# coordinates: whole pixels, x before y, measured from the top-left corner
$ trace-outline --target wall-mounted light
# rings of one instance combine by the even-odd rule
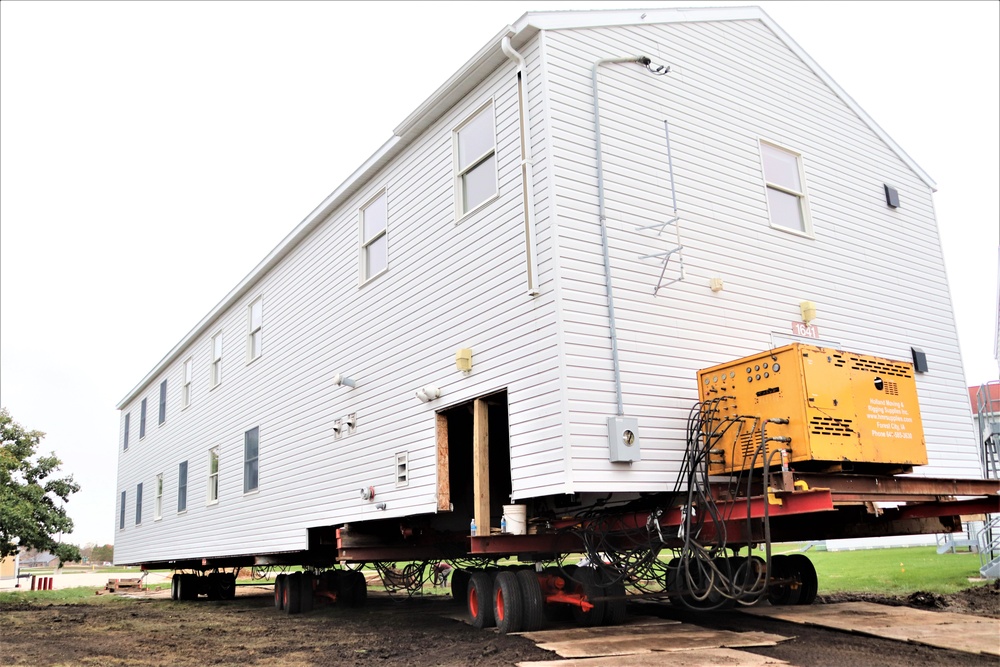
[[[710,278],[710,287],[711,291],[716,293],[722,291],[724,288],[724,280],[720,277]]]
[[[425,403],[436,399],[441,396],[441,390],[437,387],[428,385],[416,391],[416,396],[420,401]]]
[[[464,373],[468,373],[471,372],[472,366],[472,350],[468,348],[461,348],[456,351],[455,356],[455,363],[458,370]]]
[[[808,324],[817,317],[817,309],[815,303],[810,301],[802,301],[800,304],[800,311],[803,323]]]
[[[335,385],[342,386],[346,386],[352,388],[356,387],[356,384],[354,380],[340,373],[333,376],[333,381]]]

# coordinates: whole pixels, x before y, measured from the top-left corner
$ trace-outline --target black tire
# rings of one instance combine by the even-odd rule
[[[793,554],[788,556],[789,562],[789,566],[794,574],[801,583],[801,594],[796,604],[801,605],[811,605],[815,601],[818,591],[818,580],[817,573],[813,564],[809,558],[802,554]]]
[[[307,613],[313,611],[314,593],[314,588],[315,576],[310,572],[303,572],[300,578],[300,613]]]
[[[492,596],[493,590],[493,581],[487,572],[476,572],[470,577],[467,595],[467,603],[472,627],[479,629],[491,627],[495,624],[493,610]]]
[[[573,573],[572,588],[571,592],[584,596],[593,607],[585,612],[581,606],[572,606],[573,617],[578,625],[586,627],[599,626],[603,620],[606,606],[604,601],[593,599],[604,595],[599,583],[598,574],[594,568],[588,567],[580,567]]]
[[[274,587],[274,607],[279,610],[284,610],[284,594],[287,575],[283,573],[276,575]]]
[[[318,584],[319,589],[333,594],[339,596],[340,586],[340,582],[342,571],[333,569],[321,572]]]
[[[207,575],[207,596],[209,600],[214,601],[222,599],[220,576],[220,573],[214,572]]]
[[[301,610],[301,592],[302,586],[301,582],[302,572],[293,572],[286,577],[284,591],[284,611],[290,615],[298,614]]]
[[[339,581],[338,601],[347,606],[352,608],[361,607],[365,605],[367,598],[367,583],[364,576],[360,570],[346,571],[340,576]]]
[[[613,581],[619,577],[615,572],[608,570],[601,570],[602,594],[616,599],[606,599],[602,625],[615,626],[623,624],[626,618],[626,589],[623,580]]]
[[[767,600],[776,607],[780,607],[799,603],[799,599],[802,595],[802,585],[797,581],[790,581],[794,578],[791,565],[788,561],[788,556],[771,556],[771,579],[782,582],[771,584],[767,587]]]
[[[199,591],[199,579],[197,574],[184,574],[180,576],[178,595],[178,599],[186,601],[192,601],[197,599]]]
[[[545,604],[540,584],[536,572],[532,569],[525,569],[517,572],[516,577],[521,590],[522,604],[522,630],[528,632],[540,630],[546,626]]]
[[[465,604],[467,600],[468,587],[471,573],[465,570],[455,569],[451,576],[451,594],[455,602]]]
[[[176,601],[179,599],[180,577],[179,573],[174,573],[171,578],[171,600]]]
[[[220,587],[221,599],[226,600],[233,600],[236,596],[236,576],[235,572],[230,574],[220,574]]]
[[[515,572],[506,570],[498,573],[494,582],[493,601],[493,609],[496,625],[501,634],[519,632],[523,626],[523,605],[520,585]]]

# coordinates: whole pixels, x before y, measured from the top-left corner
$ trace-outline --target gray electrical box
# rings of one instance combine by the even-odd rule
[[[641,460],[638,430],[638,422],[637,418],[621,417],[608,417],[609,446],[609,458],[611,462],[631,462]]]

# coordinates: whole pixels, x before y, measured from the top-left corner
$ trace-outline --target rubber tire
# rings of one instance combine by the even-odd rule
[[[314,590],[315,576],[310,572],[303,572],[300,578],[300,613],[307,613],[312,611],[314,606]]]
[[[318,584],[319,589],[335,595],[339,598],[340,594],[340,583],[342,572],[341,570],[332,569],[324,571],[320,574]]]
[[[507,634],[521,631],[523,624],[523,604],[520,585],[515,571],[506,570],[498,573],[494,582],[493,601],[493,609],[496,625],[501,634]]]
[[[802,554],[793,554],[788,556],[790,567],[795,575],[801,583],[801,594],[796,604],[799,605],[811,605],[815,601],[818,591],[818,577],[815,567],[809,558]]]
[[[301,610],[301,596],[302,586],[301,582],[302,572],[293,572],[287,576],[284,589],[284,609],[286,613],[290,615],[299,614]]]
[[[171,600],[176,602],[179,598],[180,578],[181,575],[174,573],[171,578]]]
[[[621,580],[611,583],[612,578],[616,578],[614,574],[603,569],[601,573],[602,591],[603,595],[608,596],[619,597],[621,599],[605,600],[605,605],[604,614],[602,620],[602,625],[609,626],[615,626],[623,624],[626,618],[626,601],[625,597],[627,593],[623,580]]]
[[[454,601],[458,603],[465,603],[467,599],[468,586],[471,575],[470,571],[456,569],[452,571],[451,580],[451,593]]]
[[[221,598],[223,600],[234,600],[236,596],[236,573],[221,574],[220,586]]]
[[[533,569],[522,569],[515,574],[521,590],[522,604],[522,630],[528,632],[542,630],[546,626],[545,603],[537,574]]]
[[[199,583],[197,574],[184,574],[180,577],[178,593],[178,599],[185,601],[190,601],[197,600]]]
[[[493,627],[495,623],[492,600],[493,582],[489,574],[485,572],[474,572],[470,578],[467,595],[467,607],[469,611],[471,625],[478,629]]]
[[[207,587],[206,585],[208,599],[212,601],[222,600],[220,573],[214,572],[208,574],[206,579]]]
[[[275,577],[274,590],[274,607],[279,610],[284,610],[284,593],[286,585],[287,574],[281,573]]]
[[[589,611],[584,611],[580,606],[572,606],[572,615],[577,624],[584,627],[592,627],[600,625],[603,620],[606,606],[604,601],[593,601],[593,598],[602,596],[603,591],[599,583],[598,573],[594,568],[586,567],[579,567],[573,575],[573,581],[570,582],[573,587],[572,592],[581,594],[587,598],[593,606]]]
[[[367,598],[367,583],[363,574],[358,570],[346,571],[340,577],[339,582],[338,601],[351,608],[361,607],[365,605]]]

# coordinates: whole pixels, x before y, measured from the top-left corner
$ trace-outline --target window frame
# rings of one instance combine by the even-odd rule
[[[165,378],[160,384],[158,411],[158,426],[162,426],[165,422],[166,418],[167,383]]]
[[[455,192],[455,207],[456,223],[487,206],[499,197],[499,173],[496,111],[495,100],[491,97],[462,120],[454,129],[452,133],[453,155],[453,168],[454,172],[453,185]],[[488,110],[491,110],[492,120],[492,148],[475,158],[470,160],[469,164],[463,168],[461,162],[459,134]],[[494,192],[470,208],[465,207],[465,177],[491,157],[493,157],[494,168],[493,173]]]
[[[207,484],[207,504],[212,505],[217,504],[219,500],[219,467],[220,463],[219,452],[219,446],[209,449],[208,475]],[[214,461],[215,467],[215,471],[212,470]]]
[[[147,410],[147,400],[145,397],[141,400],[140,407],[140,418],[139,437],[140,441],[145,438],[146,432]]]
[[[761,173],[764,186],[765,204],[769,225],[773,229],[812,239],[815,238],[812,222],[803,156],[801,152],[774,141],[758,137],[758,152],[760,161]],[[764,154],[765,146],[777,151],[790,155],[795,159],[800,190],[796,190],[787,186],[770,180],[767,174]],[[774,190],[778,192],[796,197],[798,202],[802,228],[798,229],[775,222],[768,190]]]
[[[404,488],[408,487],[409,479],[408,456],[408,451],[396,452],[395,459],[395,488]]]
[[[259,457],[260,445],[259,427],[254,427],[244,432],[244,464],[243,468],[244,484],[244,495],[252,494],[259,491]],[[253,434],[254,446],[254,457],[250,456],[250,448],[251,434]],[[252,472],[253,486],[250,485],[250,476]]]
[[[193,378],[193,357],[188,357],[182,365],[182,409],[189,407],[191,403],[191,398]]]
[[[135,517],[135,526],[141,526],[142,522],[142,506],[143,484],[144,483],[140,482],[136,484],[136,494]]]
[[[262,349],[263,297],[260,295],[253,299],[247,306],[247,363],[249,364],[262,356]],[[259,304],[260,306],[260,313],[258,325],[254,328],[253,315],[253,308]],[[257,352],[254,356],[254,335],[258,336]]]
[[[162,519],[163,482],[163,473],[159,473],[156,477],[155,497],[154,508],[154,521],[158,521]]]
[[[125,530],[126,507],[127,495],[127,490],[121,490],[120,495],[119,530]]]
[[[128,451],[129,445],[130,416],[130,412],[125,414],[123,430],[124,433],[123,438],[123,451]]]
[[[219,331],[210,338],[210,356],[211,360],[210,369],[210,383],[212,389],[220,385],[222,381],[222,366],[224,339],[222,331]],[[215,344],[218,340],[218,345]]]
[[[178,464],[178,475],[177,508],[177,513],[180,514],[186,513],[187,509],[188,472],[188,460],[184,460]]]
[[[382,188],[358,208],[359,234],[359,287],[364,285],[388,272],[388,241],[387,237],[388,217],[388,194],[386,188]],[[383,210],[385,223],[379,232],[366,240],[365,235],[365,212],[377,204],[380,199],[383,199]],[[373,274],[369,272],[367,252],[368,248],[381,239],[385,239],[385,266]]]

